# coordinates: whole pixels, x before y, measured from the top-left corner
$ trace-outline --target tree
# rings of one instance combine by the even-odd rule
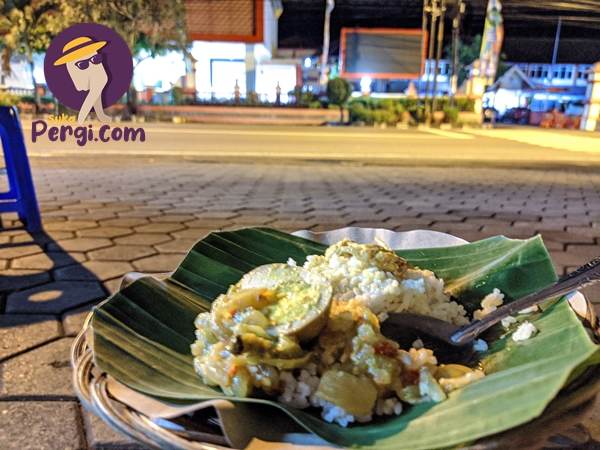
[[[344,110],[344,106],[351,95],[352,91],[352,87],[349,82],[342,78],[335,78],[328,81],[327,86],[327,96],[330,103],[339,106],[340,110],[340,123],[344,122],[343,112]]]
[[[482,35],[477,35],[468,40],[469,41],[459,39],[458,45],[459,49],[458,56],[458,66],[456,70],[458,71],[458,86],[461,86],[464,81],[468,78],[469,72],[469,67],[480,55]],[[500,56],[496,77],[500,76],[508,69],[508,65],[505,62],[506,58],[505,54],[501,53]],[[445,50],[445,58],[452,59],[452,50],[450,45]]]
[[[2,73],[10,73],[10,58],[13,53],[18,53],[25,56],[29,65],[34,92],[34,113],[38,111],[40,103],[39,95],[35,84],[33,54],[47,50],[52,38],[60,29],[63,25],[59,14],[59,0],[46,0],[6,1],[0,0],[0,34],[2,34]]]
[[[185,21],[185,9],[184,0],[115,0],[95,2],[91,8],[88,0],[62,0],[61,13],[68,23],[92,22],[105,25],[113,29],[121,35],[129,46],[135,59],[134,70],[140,62],[147,58],[162,54],[169,50],[178,50],[183,52],[185,57],[190,58],[193,68],[195,61],[189,51]],[[135,114],[137,107],[137,101],[134,88],[132,83],[127,93],[127,107],[129,114]]]
[[[194,61],[189,51],[186,32],[184,0],[116,0],[98,1],[90,5],[89,0],[0,0],[0,35],[4,35],[2,41],[4,54],[2,60],[6,69],[10,70],[9,65],[10,53],[17,52],[26,55],[33,73],[33,53],[45,51],[53,37],[65,28],[77,23],[87,22],[103,24],[113,29],[121,35],[129,46],[137,64],[146,57],[156,55],[171,49],[182,51],[186,57]],[[132,84],[127,94],[128,111],[134,114],[136,107],[136,98]],[[40,103],[35,92],[36,104]]]

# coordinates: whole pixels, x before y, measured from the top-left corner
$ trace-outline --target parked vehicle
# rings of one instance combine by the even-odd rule
[[[497,120],[498,116],[498,112],[496,109],[492,108],[484,108],[483,111],[483,123],[490,123],[493,125]]]
[[[520,107],[513,108],[507,109],[501,119],[502,122],[507,123],[518,124],[525,125],[529,123],[530,112],[529,108]]]

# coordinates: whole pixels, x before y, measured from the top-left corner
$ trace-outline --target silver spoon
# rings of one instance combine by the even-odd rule
[[[561,278],[556,282],[538,291],[504,305],[487,315],[481,320],[476,320],[465,326],[459,326],[431,317],[408,313],[391,313],[387,319],[381,324],[381,331],[383,335],[391,339],[397,337],[399,330],[408,328],[419,334],[430,337],[449,345],[456,347],[463,347],[471,344],[482,333],[506,317],[514,313],[538,304],[548,299],[559,297],[577,289],[600,281],[600,257],[598,257]]]

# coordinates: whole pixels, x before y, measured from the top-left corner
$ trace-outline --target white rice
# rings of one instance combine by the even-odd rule
[[[537,328],[533,324],[528,321],[524,321],[524,322],[520,324],[513,334],[512,337],[513,341],[518,342],[527,340],[537,333]]]
[[[518,311],[518,314],[530,314],[538,311],[538,307],[537,305],[533,305],[533,306]]]
[[[297,263],[293,258],[289,257],[287,261],[287,263],[289,266],[296,267],[297,265]]]
[[[517,322],[517,320],[515,317],[511,316],[504,317],[506,318],[501,319],[501,323],[503,327],[503,328],[507,329],[510,328],[511,325]]]
[[[409,312],[426,315],[461,325],[468,323],[465,310],[462,305],[450,300],[449,296],[444,293],[444,283],[442,279],[438,279],[431,271],[408,268],[401,281],[391,273],[378,268],[365,252],[365,254],[343,256],[333,253],[326,256],[314,255],[308,256],[304,268],[318,272],[332,283],[334,299],[345,300],[357,298],[364,302],[381,320],[385,320],[388,312]]]
[[[417,339],[412,343],[411,347],[417,349],[422,349],[424,348],[424,344],[422,340],[421,339]]]
[[[319,406],[314,395],[319,385],[320,379],[316,374],[310,374],[307,369],[302,369],[298,378],[291,371],[283,371],[280,375],[280,381],[283,385],[283,391],[279,398],[279,401],[293,407],[301,409],[311,406]]]
[[[315,407],[322,408],[321,417],[328,422],[335,423],[345,427],[354,422],[364,423],[372,420],[372,415],[360,416],[355,416],[347,412],[341,407],[319,397],[316,393],[319,385],[320,379],[316,374],[316,365],[312,364],[305,369],[302,369],[298,375],[294,375],[293,371],[282,371],[280,375],[280,381],[284,386],[282,394],[278,397],[278,401],[292,407],[302,409],[306,408],[310,406]],[[390,398],[386,399],[379,399],[376,404],[375,410],[375,414],[380,416],[387,415],[397,415],[401,414],[403,409],[401,401],[396,398]]]
[[[398,398],[388,398],[386,399],[378,399],[376,404],[375,411],[376,415],[400,415],[403,410],[402,404]]]
[[[330,423],[334,422],[344,427],[353,422],[358,421],[367,421],[371,420],[371,416],[358,418],[347,412],[342,408],[330,402],[323,399],[316,395],[320,380],[316,373],[316,365],[311,364],[305,369],[300,370],[299,375],[294,375],[293,371],[283,371],[280,375],[280,381],[283,385],[283,393],[279,396],[278,400],[287,405],[296,408],[302,409],[310,406],[322,408],[321,417]]]
[[[494,311],[503,304],[504,295],[498,288],[494,288],[492,293],[489,294],[484,297],[481,302],[481,309],[474,311],[473,316],[474,320],[480,320],[490,313]]]

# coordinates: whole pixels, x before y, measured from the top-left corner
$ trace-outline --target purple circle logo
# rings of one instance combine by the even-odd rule
[[[107,122],[111,119],[103,112],[105,108],[117,102],[129,88],[133,74],[133,62],[130,50],[121,36],[106,26],[90,23],[75,24],[64,30],[53,39],[46,53],[44,63],[44,72],[48,87],[60,102],[72,109],[79,111],[78,122],[83,123],[92,109],[101,121]]]

